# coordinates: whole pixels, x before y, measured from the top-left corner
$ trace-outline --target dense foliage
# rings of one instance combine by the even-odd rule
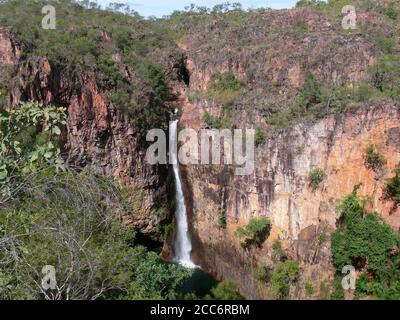
[[[60,152],[56,145],[61,132],[61,126],[65,124],[66,114],[64,109],[44,106],[39,104],[27,103],[23,103],[17,108],[10,110],[0,109],[0,184],[7,182],[12,174],[16,174],[20,169],[26,173],[44,163],[60,165],[62,163],[57,159]]]
[[[291,285],[295,283],[298,277],[300,270],[299,265],[297,261],[289,260],[285,260],[287,261],[277,263],[272,274],[270,282],[271,282],[271,286],[269,294],[270,294],[272,298],[279,300],[284,300],[289,298],[290,291]]]
[[[228,301],[233,300],[244,300],[244,297],[239,294],[238,291],[238,283],[232,280],[226,280],[219,283],[216,287],[211,290],[211,294],[205,297],[206,300],[220,300],[224,301],[224,300]]]
[[[191,272],[177,265],[164,263],[158,254],[136,244],[134,231],[123,225],[123,216],[132,211],[134,205],[117,184],[103,177],[99,176],[89,168],[80,172],[76,172],[63,166],[61,171],[60,151],[54,147],[58,144],[61,128],[65,124],[66,116],[64,109],[30,103],[24,103],[18,108],[9,111],[1,110],[1,128],[0,135],[2,170],[0,193],[0,299],[105,299],[109,298],[130,299],[176,299],[180,294],[180,287],[191,276]],[[46,290],[42,285],[44,275],[42,271],[45,266],[55,267],[57,287]]]
[[[80,74],[84,72],[94,77],[105,98],[130,115],[142,135],[150,128],[164,128],[168,120],[164,105],[171,99],[165,76],[164,68],[151,56],[155,48],[162,49],[162,53],[168,54],[176,48],[166,33],[154,33],[150,21],[145,20],[127,6],[123,5],[112,4],[106,9],[101,9],[94,1],[77,1],[71,0],[55,1],[36,1],[9,0],[0,2],[0,26],[10,27],[22,44],[24,57],[28,61],[31,57],[46,56],[62,70],[69,74],[76,72]],[[56,30],[44,30],[41,23],[43,16],[40,10],[46,5],[53,5],[56,9]]]
[[[365,201],[360,203],[357,194],[358,186],[351,195],[347,196],[338,208],[340,213],[339,228],[332,235],[332,246],[333,262],[337,272],[338,276],[341,275],[342,268],[347,265],[353,265],[361,274],[360,279],[356,281],[357,287],[356,293],[358,296],[367,295],[371,295],[378,298],[393,299],[397,299],[400,297],[399,284],[400,279],[399,234],[393,231],[390,226],[382,222],[377,213],[367,213],[365,209]]]
[[[260,217],[262,218],[252,218],[249,222],[244,228],[240,227],[236,228],[235,234],[241,241],[241,245],[245,248],[249,248],[253,245],[260,247],[265,241],[268,237],[271,229],[271,224],[269,218]]]

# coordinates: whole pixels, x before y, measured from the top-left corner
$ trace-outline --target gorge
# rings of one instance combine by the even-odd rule
[[[14,6],[3,4],[0,13],[0,108],[14,109],[27,101],[66,108],[67,119],[60,129],[59,147],[65,166],[82,173],[88,168],[117,184],[129,204],[123,206],[123,224],[133,230],[142,243],[152,243],[164,260],[198,270],[198,266],[219,281],[229,280],[246,299],[333,299],[340,294],[340,298],[400,296],[394,285],[400,281],[396,268],[399,251],[400,210],[398,198],[388,195],[388,183],[397,184],[397,169],[400,162],[400,19],[387,16],[389,2],[382,0],[368,6],[364,1],[353,1],[357,9],[357,30],[342,31],[342,1],[336,0],[323,5],[302,5],[290,10],[231,10],[205,13],[194,8],[162,19],[148,20],[114,11],[76,6],[74,1],[66,1],[65,9],[60,9],[57,30],[45,33],[26,17],[13,18]],[[255,133],[255,169],[248,175],[236,175],[234,166],[228,164],[208,165],[182,165],[177,160],[176,144],[178,127],[198,131],[208,129],[224,130],[253,129]],[[375,211],[379,217],[377,225],[394,233],[383,250],[373,241],[376,236],[371,232],[360,243],[367,249],[337,261],[341,241],[333,241],[348,232],[343,223],[343,202],[356,188],[361,205],[362,218],[372,217]],[[165,129],[173,121],[169,132],[171,164],[150,165],[146,159],[146,133],[153,128]],[[341,269],[340,264],[354,264],[363,285],[356,293],[344,294],[337,282]],[[384,261],[383,266],[393,278],[383,280],[369,267],[372,260]],[[400,11],[397,2],[393,10]]]

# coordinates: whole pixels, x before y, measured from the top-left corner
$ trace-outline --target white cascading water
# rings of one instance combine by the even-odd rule
[[[177,228],[176,232],[176,236],[174,244],[174,261],[188,268],[195,268],[196,266],[191,259],[192,245],[190,240],[187,213],[179,171],[179,166],[177,146],[177,136],[178,120],[170,123],[170,151],[174,175],[175,179],[176,209],[175,215]]]

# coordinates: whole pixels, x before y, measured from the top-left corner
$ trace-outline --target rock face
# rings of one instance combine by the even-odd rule
[[[11,34],[9,30],[4,28],[0,28],[0,66],[7,66],[14,65],[18,60],[20,56],[21,52],[19,46],[12,35]]]
[[[332,274],[330,246],[330,233],[335,229],[337,217],[335,208],[343,197],[351,193],[355,185],[362,183],[360,194],[371,197],[371,209],[381,213],[384,219],[396,229],[400,229],[400,210],[395,208],[393,202],[384,200],[383,193],[385,179],[392,176],[393,170],[400,160],[399,134],[400,130],[400,111],[398,106],[390,105],[381,105],[339,115],[331,115],[310,125],[300,124],[268,142],[257,150],[254,174],[246,177],[234,176],[230,170],[198,167],[186,167],[186,184],[191,187],[188,196],[193,204],[191,213],[196,251],[196,255],[208,270],[220,278],[231,278],[240,280],[242,293],[251,298],[267,298],[264,292],[258,288],[253,276],[254,269],[260,261],[270,265],[273,244],[276,240],[280,240],[289,257],[301,262],[302,272],[295,298],[306,298],[304,288],[307,282],[313,283],[317,289],[321,283],[330,282]],[[251,217],[269,217],[272,224],[271,234],[261,249],[243,250],[234,234],[237,227],[245,225]],[[387,160],[387,165],[377,173],[365,167],[365,150],[369,144],[375,144]],[[309,186],[308,175],[311,170],[317,167],[323,169],[326,177],[318,190],[314,192]],[[227,218],[227,230],[221,230],[218,226],[218,213],[224,211]]]
[[[11,106],[16,106],[22,101],[32,101],[66,107],[68,114],[68,121],[65,131],[62,145],[63,155],[69,165],[80,168],[90,165],[100,173],[112,178],[119,179],[136,192],[135,199],[136,207],[141,209],[126,215],[126,223],[134,225],[137,230],[153,238],[159,237],[156,225],[169,218],[169,212],[160,210],[167,201],[167,188],[170,177],[168,168],[164,166],[149,166],[145,160],[146,147],[128,117],[111,103],[105,100],[94,78],[82,73],[68,73],[46,58],[32,58],[27,60],[17,61],[20,49],[14,46],[14,42],[8,32],[0,31],[0,62],[7,64],[18,64],[10,89],[9,98]]]
[[[235,176],[232,169],[226,166],[187,166],[184,171],[192,228],[195,255],[200,265],[220,279],[235,279],[239,281],[242,294],[251,299],[268,299],[268,290],[253,279],[259,262],[272,267],[273,244],[279,240],[289,258],[301,263],[301,275],[296,287],[292,291],[291,298],[310,298],[305,289],[307,283],[312,283],[315,289],[314,298],[323,298],[328,295],[333,278],[333,269],[331,263],[330,233],[336,228],[337,215],[336,208],[343,197],[351,193],[356,184],[362,183],[360,194],[371,197],[371,211],[376,210],[396,230],[400,228],[400,210],[382,196],[385,180],[393,176],[393,170],[400,160],[400,107],[394,103],[376,103],[339,114],[328,114],[319,120],[302,122],[270,139],[256,150],[255,172],[251,175],[243,177]],[[277,101],[290,101],[295,91],[303,84],[306,72],[311,71],[324,82],[339,85],[350,85],[364,78],[367,69],[377,58],[379,51],[366,36],[358,35],[345,36],[319,14],[309,8],[291,11],[275,11],[264,15],[259,21],[243,22],[243,27],[234,28],[235,36],[224,34],[226,26],[221,22],[210,24],[207,32],[191,34],[181,41],[180,46],[187,54],[187,66],[190,76],[190,85],[183,94],[208,91],[214,74],[230,70],[252,90],[242,94],[249,98],[238,97],[232,110],[235,128],[254,128],[254,124],[262,121],[265,116],[257,105],[259,101],[267,103],[273,98]],[[273,225],[270,236],[261,248],[243,249],[234,233],[237,227],[246,225],[252,217],[268,217]],[[193,100],[187,97],[182,106],[182,126],[198,129],[207,127],[203,119],[205,111],[217,116],[225,113],[226,107],[215,101],[204,99]],[[366,168],[365,161],[366,147],[375,144],[387,161],[386,166],[377,172]],[[288,32],[279,34],[281,39],[271,39],[277,26],[295,25],[299,21],[307,21],[309,32],[302,36]],[[308,175],[314,168],[321,168],[326,177],[316,192],[309,186]],[[218,217],[222,211],[228,220],[226,230],[218,226]],[[216,50],[210,51],[209,45],[223,33]],[[252,92],[256,92],[258,100],[250,104]],[[369,18],[363,16],[362,23]]]

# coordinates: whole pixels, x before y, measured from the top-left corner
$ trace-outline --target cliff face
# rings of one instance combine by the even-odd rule
[[[159,223],[170,219],[169,210],[163,210],[167,201],[169,175],[167,167],[149,166],[145,160],[146,146],[128,116],[111,103],[105,100],[93,76],[82,73],[67,71],[46,58],[19,59],[21,49],[15,46],[12,34],[5,30],[0,30],[0,62],[14,68],[16,74],[13,78],[9,87],[9,99],[10,105],[15,107],[22,101],[32,101],[66,107],[68,114],[68,122],[64,132],[62,146],[63,156],[68,164],[77,168],[82,168],[89,165],[98,172],[112,178],[118,179],[135,191],[135,212],[127,213],[126,223],[134,226],[139,231],[156,239],[161,236],[156,227]],[[1,76],[6,77],[4,72]]]
[[[21,51],[19,47],[19,46],[14,38],[11,34],[10,31],[4,28],[0,28],[0,64],[3,68],[5,66],[14,65],[20,57]]]
[[[351,193],[355,185],[362,183],[360,194],[371,197],[371,209],[381,213],[384,219],[396,229],[400,229],[400,210],[395,208],[393,202],[384,200],[383,191],[385,179],[392,176],[393,170],[400,160],[400,146],[399,142],[400,126],[400,112],[398,106],[388,105],[380,105],[339,115],[331,115],[310,125],[300,124],[266,143],[263,147],[257,150],[254,174],[246,177],[234,176],[231,170],[187,167],[186,185],[190,186],[190,196],[193,204],[191,209],[193,228],[196,245],[196,254],[209,271],[221,278],[231,278],[240,280],[242,293],[251,298],[266,298],[265,292],[259,289],[254,279],[254,271],[259,261],[271,265],[272,246],[276,240],[280,240],[289,257],[301,262],[302,271],[295,297],[306,298],[304,288],[307,281],[314,284],[317,289],[325,280],[327,284],[332,280],[330,244],[330,234],[335,228],[338,216],[335,209],[344,196]],[[234,232],[237,227],[247,224],[250,217],[268,216],[273,224],[270,236],[261,249],[243,250]],[[386,167],[376,173],[365,167],[365,150],[370,143],[380,146],[379,150],[388,161]],[[308,175],[315,166],[322,168],[326,176],[319,190],[314,192],[309,186]],[[221,210],[225,212],[227,219],[227,230],[221,230],[218,226],[218,215]],[[316,292],[316,296],[323,293]]]
[[[251,175],[243,177],[235,176],[231,167],[189,166],[183,169],[185,177],[196,259],[210,272],[220,279],[232,278],[239,281],[241,291],[248,299],[268,298],[268,290],[254,279],[259,262],[272,267],[273,244],[279,239],[289,258],[299,261],[301,266],[300,278],[290,298],[310,298],[305,289],[307,283],[312,283],[315,290],[313,298],[323,298],[328,296],[333,277],[331,261],[330,235],[336,228],[337,215],[336,208],[344,196],[350,194],[356,184],[363,183],[359,193],[371,198],[370,210],[378,212],[396,230],[400,228],[400,210],[390,201],[384,200],[383,189],[387,178],[393,177],[393,170],[400,160],[400,108],[393,102],[367,103],[360,108],[336,114],[328,114],[316,121],[305,120],[269,139],[256,150],[255,172]],[[339,85],[351,85],[364,78],[368,67],[374,63],[380,51],[367,35],[342,35],[338,28],[312,9],[267,13],[259,17],[259,21],[246,21],[229,36],[225,32],[226,25],[217,22],[209,25],[207,32],[192,34],[181,41],[180,46],[187,54],[187,67],[191,76],[189,86],[183,94],[182,126],[198,129],[207,127],[203,116],[206,111],[215,116],[226,115],[227,107],[216,100],[205,98],[190,99],[190,93],[210,91],[210,84],[216,73],[230,70],[251,89],[240,93],[229,112],[233,115],[235,128],[254,128],[255,124],[264,122],[267,111],[258,105],[292,100],[294,92],[303,84],[306,72],[311,71],[322,81]],[[261,248],[243,249],[234,233],[237,227],[246,225],[252,217],[268,217],[272,224],[271,234]],[[386,167],[375,172],[365,166],[365,152],[369,144],[375,144],[387,161]],[[274,27],[294,25],[299,21],[306,21],[309,30],[305,36],[288,31],[279,33],[279,42]],[[325,179],[316,192],[309,186],[308,175],[317,166],[324,171]],[[218,217],[222,211],[228,220],[226,229],[219,228]],[[210,43],[214,43],[219,38],[218,50],[210,51]],[[366,23],[373,16],[361,15],[360,23]],[[252,98],[254,92],[258,99]]]

